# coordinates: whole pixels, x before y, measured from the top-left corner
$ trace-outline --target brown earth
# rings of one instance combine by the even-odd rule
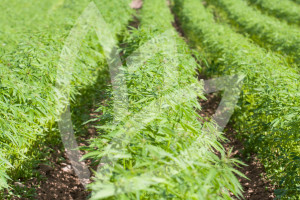
[[[142,0],[133,0],[130,5],[131,8],[134,9],[140,9],[141,8],[143,4]]]

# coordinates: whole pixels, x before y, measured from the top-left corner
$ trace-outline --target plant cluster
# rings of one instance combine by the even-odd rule
[[[286,199],[296,199],[299,197],[300,175],[299,124],[300,120],[299,115],[300,95],[300,76],[296,70],[291,68],[282,58],[257,46],[249,39],[235,32],[228,25],[215,22],[213,14],[204,7],[201,1],[197,0],[175,0],[174,12],[178,15],[180,22],[191,44],[202,52],[207,66],[207,73],[212,75],[237,74],[242,74],[246,75],[240,100],[233,119],[236,123],[236,127],[239,131],[240,135],[247,139],[245,141],[246,149],[257,152],[263,163],[270,178],[276,183],[278,188],[275,192],[277,196]],[[250,8],[249,12],[243,8],[246,7],[239,1],[223,1],[219,1],[228,12],[237,13],[242,16],[241,25],[249,19],[249,23],[256,16]],[[259,26],[264,27],[265,21],[261,21]],[[242,5],[236,8],[237,3]]]
[[[62,110],[58,110],[59,106],[57,100],[56,85],[57,68],[64,41],[77,19],[85,8],[89,5],[90,1],[87,0],[77,1],[68,0],[64,1],[8,1],[4,0],[6,1],[1,3],[1,9],[0,22],[2,29],[0,33],[0,71],[1,75],[0,82],[0,150],[0,188],[7,187],[7,171],[13,168],[22,168],[22,164],[27,158],[26,154],[37,140],[38,136],[42,136],[48,130],[50,130],[54,123],[59,119],[59,115]],[[74,96],[84,87],[95,82],[97,76],[97,72],[106,65],[105,57],[97,38],[96,34],[91,33],[82,39],[81,48],[72,71],[72,78],[71,83],[68,87],[70,91],[71,100],[74,100]],[[129,1],[105,0],[98,3],[98,7],[108,24],[112,25],[111,29],[113,35],[120,33],[122,29],[126,26],[131,15],[131,11],[128,7]]]
[[[242,0],[218,0],[214,1],[208,1],[226,12],[226,16],[229,18],[231,23],[239,29],[248,33],[254,41],[266,47],[274,50],[283,54],[291,56],[295,63],[299,65],[300,51],[300,34],[299,27],[287,24],[285,21],[280,21],[274,17],[262,14],[259,10],[254,7],[248,6],[247,2]]]
[[[249,0],[251,3],[255,5],[262,10],[262,11],[275,16],[280,19],[286,20],[288,23],[300,25],[300,7],[298,4],[291,1],[271,0]]]
[[[201,109],[197,98],[203,98],[203,84],[198,81],[196,71],[198,66],[184,40],[178,36],[172,25],[174,20],[166,2],[159,0],[145,0],[139,16],[140,22],[140,28],[132,30],[130,35],[125,40],[126,48],[121,49],[124,53],[125,61],[117,80],[119,84],[124,83],[127,89],[123,95],[127,96],[127,101],[119,102],[124,111],[123,113],[115,111],[115,96],[107,100],[108,107],[99,107],[103,112],[99,126],[99,137],[91,141],[90,152],[85,156],[100,160],[100,166],[96,175],[95,182],[89,186],[93,192],[92,199],[232,199],[229,192],[237,196],[241,196],[241,187],[235,175],[244,176],[232,167],[240,161],[229,158],[219,141],[224,139],[221,133],[216,130],[215,125],[211,122],[201,122],[197,110]],[[216,156],[216,151],[220,152],[220,157]],[[110,89],[109,94],[115,94]],[[122,114],[116,117],[116,113]]]

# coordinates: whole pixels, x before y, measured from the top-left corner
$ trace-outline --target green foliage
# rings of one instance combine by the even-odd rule
[[[300,4],[300,0],[291,0],[293,1],[299,4]]]
[[[218,0],[214,1],[208,1],[216,5],[226,12],[229,19],[232,20],[231,22],[243,31],[245,31],[250,34],[252,39],[258,43],[263,45],[276,51],[290,56],[295,60],[296,64],[300,65],[299,64],[300,52],[300,31],[299,27],[290,25],[273,17],[262,14],[259,10],[253,7],[249,6],[246,1],[240,0]]]
[[[244,84],[241,97],[239,103],[240,109],[237,109],[234,116],[237,128],[242,136],[246,138],[246,149],[257,152],[263,163],[269,176],[278,187],[276,191],[277,196],[286,199],[298,199],[300,192],[300,168],[299,133],[300,77],[297,71],[291,68],[282,58],[278,57],[272,52],[268,52],[252,43],[250,40],[235,32],[226,25],[215,23],[213,14],[203,7],[201,0],[175,0],[174,12],[178,15],[182,26],[190,41],[193,46],[197,46],[203,52],[207,62],[208,73],[216,75],[233,74],[245,74]],[[236,12],[235,2],[229,1],[219,1],[228,10],[227,4],[232,6],[229,12]],[[248,14],[241,5],[239,14]]]
[[[288,23],[292,23],[300,25],[300,6],[297,4],[293,2],[288,0],[284,1],[280,0],[249,0],[250,2],[259,7],[262,11],[275,16],[279,18],[280,19],[286,20]]]
[[[90,152],[86,157],[101,159],[102,167],[96,174],[95,182],[89,186],[93,191],[92,199],[230,199],[229,190],[237,196],[241,195],[241,187],[234,174],[242,175],[232,167],[238,164],[236,160],[228,158],[218,140],[224,139],[221,134],[216,130],[211,122],[201,123],[196,109],[201,109],[197,97],[203,98],[203,84],[197,80],[196,71],[197,65],[183,39],[179,37],[172,26],[173,18],[165,1],[157,0],[145,0],[140,15],[141,24],[139,29],[134,29],[129,37],[124,41],[128,46],[123,50],[131,53],[125,53],[126,58],[126,66],[122,67],[126,80],[128,103],[128,109],[121,117],[117,116],[120,120],[115,124],[110,115],[115,111],[112,103],[116,97],[108,100],[110,106],[105,108],[100,122],[105,120],[105,125],[99,126],[99,137],[92,140]],[[220,158],[215,154],[215,150],[220,152]],[[102,160],[109,160],[108,164]]]
[[[0,95],[0,146],[1,150],[0,161],[0,187],[6,187],[6,171],[10,168],[22,168],[23,161],[27,159],[27,153],[36,141],[38,137],[43,135],[46,130],[58,119],[60,111],[57,108],[55,88],[56,71],[64,41],[77,19],[90,2],[87,0],[75,1],[71,0],[41,1],[19,1],[21,0],[9,1],[4,0],[0,5],[1,10],[0,21],[1,26],[5,32],[0,31]],[[95,82],[98,72],[105,64],[105,59],[100,45],[93,45],[99,43],[95,34],[89,34],[86,38],[82,38],[82,45],[73,71],[71,85],[70,84],[71,97],[79,93],[79,90],[86,86]],[[105,0],[98,3],[96,3],[105,19],[111,26],[112,34],[114,35],[121,32],[122,28],[126,26],[132,12],[128,6],[129,1]]]

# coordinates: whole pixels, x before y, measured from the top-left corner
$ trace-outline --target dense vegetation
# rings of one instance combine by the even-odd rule
[[[27,176],[26,168],[30,168],[29,159],[35,157],[45,138],[54,133],[61,115],[69,101],[80,119],[72,119],[81,125],[84,121],[77,108],[79,95],[83,100],[87,92],[104,93],[105,98],[97,110],[101,115],[90,120],[97,124],[97,136],[89,141],[90,145],[82,149],[89,151],[84,157],[92,160],[92,164],[99,165],[93,182],[86,187],[92,192],[91,199],[231,199],[242,196],[242,188],[237,177],[244,176],[237,170],[243,163],[230,157],[231,152],[226,152],[221,143],[227,140],[214,121],[208,121],[199,116],[200,109],[199,99],[205,99],[203,82],[198,80],[198,71],[209,77],[217,77],[227,75],[240,75],[245,77],[241,95],[232,118],[233,125],[245,146],[245,153],[255,152],[264,166],[268,177],[276,187],[275,193],[277,198],[296,200],[300,195],[300,114],[300,76],[299,71],[300,57],[299,0],[161,0],[144,0],[142,9],[135,13],[129,6],[132,0],[100,0],[94,2],[109,26],[111,36],[117,41],[115,54],[105,55],[107,51],[92,28],[79,43],[80,48],[72,56],[73,62],[67,67],[60,60],[61,55],[75,49],[63,46],[73,43],[68,39],[74,27],[79,27],[80,17],[91,0],[55,0],[51,1],[19,0],[3,0],[0,4],[0,116],[0,189],[6,188],[22,175]],[[64,76],[65,71],[72,79],[63,84],[57,80]],[[185,38],[181,37],[174,27],[179,28]],[[111,69],[114,64],[121,69]],[[175,24],[173,13],[178,20]],[[87,27],[82,25],[83,33]],[[67,99],[62,94],[66,91]]]
[[[0,142],[0,187],[7,187],[6,181],[7,177],[6,172],[9,168],[22,168],[22,163],[26,157],[26,153],[30,150],[30,146],[36,141],[37,137],[49,130],[54,123],[59,119],[59,114],[57,98],[55,91],[56,71],[64,41],[76,20],[88,5],[89,1],[52,1],[25,1],[17,1],[7,1],[1,3],[1,18],[0,23],[2,28],[6,32],[1,32],[0,36],[1,40],[0,51],[0,67],[1,73],[0,86],[0,113],[1,117]],[[105,59],[100,46],[90,45],[99,41],[95,34],[89,34],[86,38],[82,38],[82,45],[73,70],[71,84],[68,86],[72,97],[84,86],[93,83],[96,79],[97,71],[101,69],[105,64]],[[112,34],[118,34],[126,24],[131,16],[130,8],[128,8],[128,1],[124,1],[116,6],[116,1],[109,1],[100,2],[102,15],[112,26]],[[116,13],[111,13],[112,9]]]
[[[100,126],[100,136],[92,142],[90,155],[99,159],[104,156],[110,161],[97,174],[95,181],[90,187],[94,193],[91,199],[98,199],[112,196],[117,199],[230,199],[229,191],[236,195],[241,195],[241,187],[234,173],[240,174],[232,167],[237,161],[228,158],[218,140],[222,139],[222,135],[214,127],[210,122],[202,123],[198,120],[199,116],[195,108],[200,109],[197,97],[203,98],[203,85],[197,80],[196,71],[198,66],[183,39],[179,37],[172,26],[173,18],[165,1],[158,0],[145,0],[140,15],[140,28],[132,30],[131,35],[124,40],[128,45],[125,56],[127,61],[122,71],[125,71],[128,100],[128,111],[117,124],[110,120],[106,121],[106,126]],[[113,106],[109,110],[106,106],[101,122],[113,114]],[[215,155],[213,149],[217,150],[221,153],[221,158]]]
[[[261,44],[278,52],[289,55],[299,64],[300,50],[300,31],[299,27],[295,26],[288,25],[286,22],[277,20],[276,18],[262,14],[259,10],[254,7],[248,6],[244,0],[209,0],[208,2],[218,6],[225,11],[232,24],[237,26],[240,29],[250,34],[252,39],[259,44]]]
[[[287,22],[292,24],[292,23],[300,25],[300,6],[293,2],[288,0],[284,1],[280,0],[248,0],[252,3],[261,9],[262,11],[274,16],[278,17],[278,19],[286,20]]]
[[[279,57],[253,44],[250,40],[234,32],[228,25],[215,23],[213,14],[206,10],[200,1],[196,0],[175,0],[175,10],[180,18],[181,24],[192,44],[204,51],[205,57],[209,63],[207,71],[213,75],[234,74],[245,74],[246,76],[242,95],[240,99],[239,108],[235,113],[235,117],[236,125],[242,136],[246,137],[246,143],[248,148],[258,152],[269,174],[279,187],[276,191],[277,195],[282,196],[292,196],[296,199],[299,194],[299,168],[300,164],[299,155],[299,91],[300,87],[299,78],[299,73],[290,67]]]

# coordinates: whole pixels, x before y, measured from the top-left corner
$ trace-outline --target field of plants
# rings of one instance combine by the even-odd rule
[[[300,197],[300,2],[296,0],[79,0],[25,0],[2,0],[0,4],[0,115],[0,199],[185,199],[217,200],[222,199],[279,199],[296,200]],[[226,112],[234,107],[233,114],[221,115],[220,107]],[[215,92],[212,97],[205,93],[210,90]],[[231,77],[238,77],[237,83],[233,83]],[[218,87],[226,90],[217,92]],[[215,104],[220,104],[218,111]],[[234,89],[239,91],[233,94]]]

